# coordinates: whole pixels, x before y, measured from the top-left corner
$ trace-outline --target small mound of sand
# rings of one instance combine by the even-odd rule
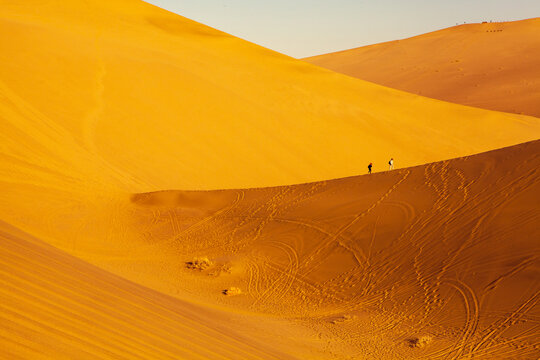
[[[406,341],[409,347],[416,348],[422,348],[429,344],[433,340],[431,336],[423,336],[419,337],[416,337],[408,339]]]
[[[186,262],[186,267],[189,269],[202,271],[207,269],[212,266],[213,263],[206,257],[197,257],[192,260],[193,261]]]
[[[241,289],[236,287],[231,287],[228,289],[226,289],[222,291],[223,294],[229,296],[233,296],[238,295],[242,293]]]

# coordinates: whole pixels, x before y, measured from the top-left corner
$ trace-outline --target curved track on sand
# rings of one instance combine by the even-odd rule
[[[286,187],[212,191],[165,191],[137,194],[104,194],[99,198],[91,199],[44,189],[47,201],[28,200],[42,216],[24,224],[25,232],[1,223],[0,262],[1,280],[0,341],[8,357],[118,358],[296,359],[536,359],[540,354],[539,213],[537,203],[540,193],[540,140],[478,155],[377,174]],[[204,267],[187,266],[198,259],[205,259]]]
[[[151,290],[113,275],[58,250],[4,223],[0,223],[0,293],[2,300],[0,304],[0,357],[7,359],[222,359],[280,359],[293,358],[247,336],[235,333],[229,323],[234,315],[196,306]]]
[[[378,174],[295,186],[242,190],[242,197],[222,206],[226,211],[213,216],[211,227],[195,229],[173,252],[186,261],[191,256],[207,256],[217,262],[224,261],[233,271],[216,277],[195,277],[199,282],[192,289],[225,306],[292,318],[308,327],[331,335],[342,350],[356,351],[358,357],[444,359],[486,359],[501,358],[532,359],[540,355],[538,298],[540,290],[538,244],[540,216],[536,203],[540,195],[540,140],[479,155]],[[219,289],[231,285],[244,289],[242,296],[227,299],[216,296]],[[183,216],[187,209],[180,206],[175,227],[190,229],[197,219]],[[198,192],[201,203],[215,201],[229,192]],[[146,207],[139,204],[131,210],[139,223],[145,223]],[[168,217],[153,228],[144,228],[154,237],[162,236]],[[405,344],[416,336],[424,336],[421,345],[410,347]],[[173,198],[184,192],[172,191],[167,194]]]
[[[338,74],[271,51],[136,0],[4,1],[0,3],[0,46],[0,222],[0,357],[35,359],[170,359],[448,359],[539,358],[538,251],[539,141],[478,155],[410,168],[406,166],[482,152],[540,138],[540,118],[493,112],[432,100]],[[378,172],[391,155],[402,169],[363,176],[269,188],[249,187],[296,183],[355,175],[370,161]],[[220,191],[181,191],[219,188],[240,188]]]

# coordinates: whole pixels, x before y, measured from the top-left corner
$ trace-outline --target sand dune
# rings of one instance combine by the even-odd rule
[[[21,161],[48,173],[67,170],[71,176],[132,192],[159,190],[168,188],[195,189],[239,188],[291,184],[361,174],[369,162],[383,163],[393,156],[398,166],[403,167],[485,151],[536,139],[540,136],[540,121],[534,118],[482,111],[423,98],[347,77],[268,50],[136,0],[46,1],[31,0],[23,2],[4,2],[0,9],[0,24],[4,39],[0,46],[1,142],[10,145],[1,151],[10,158],[10,166],[18,168]],[[41,153],[30,156],[19,148],[23,145]]]
[[[537,206],[540,193],[540,140],[480,155],[379,174],[288,187],[210,192],[191,192],[172,191],[134,195],[131,201],[137,206],[131,210],[134,224],[139,224],[148,241],[168,255],[170,269],[179,268],[194,257],[207,258],[211,265],[200,271],[188,268],[179,271],[176,284],[169,277],[167,285],[201,295],[201,301],[293,318],[333,340],[337,353],[363,358],[492,359],[532,359],[540,356],[538,319],[540,308],[539,212]],[[241,289],[242,295],[228,298],[220,291],[232,286]]]
[[[3,223],[1,235],[2,273],[1,339],[5,353],[14,358],[111,358],[342,359],[536,359],[540,354],[538,319],[540,315],[539,214],[537,204],[540,193],[540,140],[479,155],[378,174],[301,185],[259,189],[200,192],[170,191],[127,195],[116,203],[94,208],[58,209],[54,223],[64,227],[63,233],[82,257],[140,284],[129,282],[66,254]],[[98,258],[81,244],[87,235],[87,242],[107,255]],[[223,290],[239,289],[226,296]],[[108,236],[98,235],[106,228]]]
[[[0,305],[0,358],[7,359],[291,359],[296,357],[283,352],[283,344],[269,344],[262,335],[279,337],[278,329],[302,334],[292,325],[259,316],[228,313],[183,302],[122,279],[66,254],[2,222],[0,228],[0,269],[2,273],[0,291],[2,301]],[[287,341],[288,351],[293,354],[304,349],[306,345],[292,339]]]
[[[538,358],[539,352],[538,213],[540,142],[535,141],[470,157],[439,161],[540,138],[540,119],[476,109],[424,98],[348,77],[281,55],[138,1],[30,1],[0,4],[0,27],[4,36],[0,46],[0,298],[0,357],[32,359],[84,358],[337,359],[379,359]],[[373,160],[377,174],[325,181],[364,172],[366,163]],[[384,173],[389,156],[395,157],[398,170]]]
[[[521,21],[497,23],[466,24],[402,40],[393,41],[339,52],[306,58],[308,62],[345,74],[394,88],[433,98],[476,107],[500,111],[530,115],[540,117],[540,31],[540,17]]]

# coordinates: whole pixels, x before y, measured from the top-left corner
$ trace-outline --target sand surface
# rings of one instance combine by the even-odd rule
[[[466,24],[402,40],[394,41],[307,58],[308,62],[348,75],[394,88],[437,99],[481,108],[540,117],[540,17],[521,21],[498,23]]]
[[[7,1],[0,5],[1,49],[0,62],[0,359],[431,359],[535,359],[539,357],[539,190],[540,141],[540,119],[460,106],[401,92],[335,73],[283,56],[138,1]],[[372,160],[376,174],[326,180],[362,173]],[[396,158],[396,171],[384,172],[389,156]],[[524,143],[483,154],[445,160],[519,143]]]
[[[178,188],[195,190],[283,185],[342,177],[364,173],[368,162],[374,162],[379,172],[392,156],[399,168],[476,153],[540,138],[540,119],[472,109],[412,95],[341,75],[271,51],[136,0],[45,1],[31,0],[22,2],[3,2],[0,8],[0,30],[5,35],[0,45],[0,104],[2,152],[8,154],[13,162],[22,160],[51,171],[51,162],[44,156],[60,154],[64,162],[56,167],[70,174],[135,192]],[[18,145],[30,147],[34,153],[31,160],[17,149]]]
[[[332,359],[535,359],[539,357],[540,277],[539,244],[540,140],[479,155],[383,173],[301,185],[260,189],[200,192],[170,191],[127,195],[95,204],[62,200],[64,207],[41,204],[48,218],[29,226],[40,237],[101,267],[95,267],[6,224],[0,225],[2,286],[0,341],[7,358],[89,358]],[[64,227],[52,237],[46,223]]]

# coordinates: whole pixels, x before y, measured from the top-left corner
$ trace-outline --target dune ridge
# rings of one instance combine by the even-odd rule
[[[56,358],[373,359],[535,358],[539,356],[538,329],[538,222],[540,119],[477,109],[424,98],[341,75],[268,50],[139,1],[30,1],[0,4],[0,29],[6,35],[0,45],[0,281],[0,328],[1,356],[15,358]],[[364,172],[368,162],[374,162],[375,175],[346,177]],[[388,157],[395,157],[397,170],[386,172]],[[464,156],[510,145],[514,146],[470,156]]]
[[[540,17],[520,21],[470,24],[465,24],[405,39],[388,42],[305,58],[306,61],[344,74],[401,90],[445,101],[492,110],[523,114],[540,117],[540,40],[537,34],[540,30]]]
[[[423,98],[331,72],[244,41],[140,1],[133,0],[47,1],[32,1],[3,3],[0,12],[0,25],[5,36],[0,53],[0,90],[4,99],[0,106],[2,142],[10,145],[1,152],[10,159],[9,167],[19,167],[17,160],[50,172],[68,169],[79,181],[134,192],[176,188],[197,190],[285,185],[355,175],[364,172],[368,162],[385,163],[393,156],[399,168],[476,153],[540,138],[540,121],[536,118],[484,111]],[[37,157],[20,150],[22,144],[45,151]]]
[[[88,210],[82,215],[58,211],[57,218],[70,217],[72,232],[66,227],[55,244],[102,268],[92,266],[3,223],[1,247],[3,276],[2,341],[10,355],[25,358],[36,356],[55,358],[75,353],[81,358],[242,358],[459,359],[532,359],[539,356],[538,325],[540,293],[539,230],[540,214],[536,205],[540,190],[540,140],[478,155],[377,174],[300,185],[246,190],[206,191],[165,191],[128,195],[115,204]],[[194,259],[205,259],[206,266],[193,267]],[[231,297],[223,294],[224,289],[241,289]],[[47,233],[36,223],[33,233]],[[270,343],[264,341],[270,332],[275,335]]]

